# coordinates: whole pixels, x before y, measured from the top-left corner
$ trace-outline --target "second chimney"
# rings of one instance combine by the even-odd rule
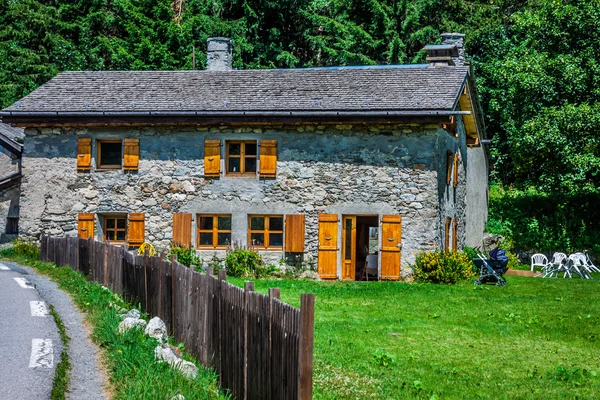
[[[207,38],[207,70],[212,71],[223,71],[232,70],[232,48],[233,42],[231,39],[222,37]]]

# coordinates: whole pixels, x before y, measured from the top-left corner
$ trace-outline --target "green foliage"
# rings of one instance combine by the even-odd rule
[[[377,348],[374,353],[373,358],[373,363],[378,366],[386,368],[393,364],[395,360],[395,358],[391,353],[384,351],[379,348]]]
[[[555,380],[566,384],[573,387],[577,387],[588,384],[593,377],[594,379],[597,375],[596,371],[578,367],[568,368],[559,365],[554,372],[550,374]]]
[[[71,365],[69,357],[70,338],[67,333],[64,323],[52,304],[49,304],[50,313],[54,320],[60,335],[62,343],[62,348],[60,356],[60,361],[57,363],[51,393],[51,400],[62,400],[66,398],[66,393],[69,389]]]
[[[12,248],[15,255],[23,257],[28,259],[35,260],[40,260],[40,250],[37,246],[33,241],[25,240],[17,238],[12,242],[13,246]]]
[[[240,277],[256,277],[257,274],[262,275],[265,273],[265,269],[264,262],[258,253],[245,249],[236,249],[228,252],[225,261],[226,271],[229,276]]]
[[[454,284],[462,280],[467,280],[474,276],[472,265],[472,260],[467,253],[463,252],[423,251],[417,254],[413,267],[415,274],[415,279],[422,282],[427,282],[449,284]]]
[[[183,265],[190,267],[194,267],[199,268],[201,265],[201,260],[194,249],[190,248],[181,247],[173,246],[169,255],[169,259],[173,255],[177,255],[177,261]]]

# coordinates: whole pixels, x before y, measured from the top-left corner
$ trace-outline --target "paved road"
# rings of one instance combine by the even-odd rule
[[[69,354],[72,368],[70,376],[70,387],[66,397],[70,400],[100,400],[106,398],[103,389],[105,383],[99,370],[97,350],[90,341],[88,332],[83,323],[83,316],[74,306],[69,296],[57,288],[56,284],[43,276],[35,274],[31,268],[0,260],[0,400],[50,399],[50,393],[56,363],[60,360],[61,342],[52,316],[32,316],[44,313],[44,304],[52,304],[64,323],[67,333],[71,340]],[[52,339],[53,361],[51,368],[47,361],[49,357],[34,357],[36,366],[30,367],[32,347],[37,345],[44,354],[48,354],[48,342],[33,341],[36,339]],[[36,287],[29,290],[28,286]]]
[[[56,362],[60,361],[61,343],[60,338],[52,316],[48,315],[46,303],[41,297],[37,289],[33,287],[30,274],[24,269],[14,264],[0,262],[0,398],[7,399],[31,400],[49,399],[53,380]]]

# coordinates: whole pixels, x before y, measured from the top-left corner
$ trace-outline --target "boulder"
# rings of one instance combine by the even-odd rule
[[[170,399],[173,400],[185,400],[185,397],[183,395],[179,394],[178,394],[174,396]]]
[[[125,318],[130,318],[139,319],[141,315],[139,310],[135,309],[132,309],[126,313],[124,317]]]
[[[179,370],[182,374],[185,377],[192,380],[197,378],[198,374],[198,369],[196,365],[190,362],[185,360],[181,360],[180,362],[176,364],[175,368]]]
[[[181,361],[180,353],[179,349],[173,347],[173,346],[167,344],[163,344],[156,347],[154,353],[156,360],[160,362],[166,362],[171,365],[174,365]]]
[[[158,317],[153,317],[149,322],[145,329],[145,334],[156,339],[160,342],[165,342],[167,339],[167,335],[166,326],[164,322]]]
[[[125,318],[119,325],[118,329],[119,333],[123,333],[128,330],[138,326],[144,328],[146,325],[146,321],[142,319],[136,318]]]

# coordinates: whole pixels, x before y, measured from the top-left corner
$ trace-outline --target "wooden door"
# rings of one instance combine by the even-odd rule
[[[342,248],[342,280],[355,280],[356,262],[356,216],[344,216],[342,225],[343,229]]]
[[[402,229],[401,222],[401,216],[397,215],[382,215],[381,234],[381,278],[388,280],[398,280],[400,275],[401,247],[402,249],[401,238]]]
[[[322,279],[336,279],[337,265],[337,259],[338,227],[338,216],[335,214],[319,214],[319,235],[318,258],[318,273]]]

